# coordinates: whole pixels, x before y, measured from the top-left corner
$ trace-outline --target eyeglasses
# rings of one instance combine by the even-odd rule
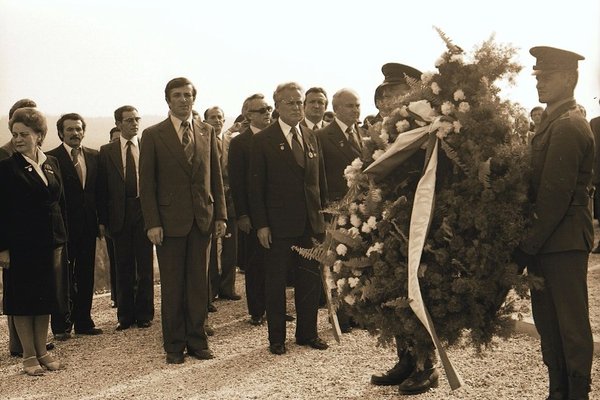
[[[269,113],[273,111],[273,108],[270,106],[266,106],[268,107],[264,107],[257,109],[251,110],[247,110],[250,112],[254,112],[258,113],[263,114],[267,112],[269,112]]]
[[[134,122],[139,123],[141,119],[141,117],[132,117],[124,119],[121,121],[129,124],[134,123]]]
[[[302,100],[281,100],[281,102],[287,105],[292,106],[302,107],[304,103],[304,101]]]

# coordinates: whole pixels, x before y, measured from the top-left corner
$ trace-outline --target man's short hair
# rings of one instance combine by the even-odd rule
[[[303,88],[296,82],[287,82],[285,83],[279,84],[273,94],[273,99],[275,103],[278,103],[280,95],[281,92],[287,90],[297,90],[303,93]]]
[[[114,127],[110,130],[109,135],[109,140],[112,140],[112,137],[113,133],[118,132],[120,132],[119,128],[115,127]]]
[[[319,87],[311,87],[306,91],[305,96],[306,98],[309,94],[314,93],[319,93],[323,94],[326,100],[326,106],[328,103],[328,96],[326,92],[323,88]]]
[[[13,104],[9,111],[9,121],[13,115],[16,110],[20,108],[36,108],[37,104],[33,100],[26,98],[19,100]]]
[[[195,100],[197,93],[197,91],[195,87],[192,83],[191,81],[184,77],[180,77],[172,79],[168,82],[165,88],[165,98],[168,102],[170,100],[169,95],[171,90],[177,88],[182,87],[187,85],[191,85],[192,89],[192,93],[194,100]]]
[[[223,116],[225,115],[223,109],[218,106],[212,106],[214,107],[207,108],[204,112],[204,120],[207,120],[209,111],[214,110],[219,110]]]
[[[118,108],[114,111],[114,116],[115,122],[122,122],[123,113],[125,112],[138,111],[136,108],[130,105],[125,105]]]
[[[248,110],[249,104],[252,100],[261,99],[261,100],[265,98],[265,96],[263,94],[259,93],[255,93],[244,100],[242,107],[242,114],[244,117]]]
[[[82,116],[77,113],[69,113],[61,116],[57,122],[57,129],[58,135],[61,141],[64,139],[64,135],[63,131],[64,127],[64,123],[66,120],[70,120],[81,121],[83,130],[85,133],[86,125],[85,121]]]

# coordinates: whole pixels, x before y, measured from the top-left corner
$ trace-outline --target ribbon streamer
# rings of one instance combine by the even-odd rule
[[[427,330],[438,352],[452,390],[458,389],[463,383],[461,378],[449,359],[437,335],[430,316],[423,301],[418,278],[418,271],[424,246],[431,220],[434,203],[436,176],[438,157],[439,139],[435,138],[428,143],[429,147],[427,153],[431,155],[426,161],[425,170],[417,186],[414,199],[409,231],[408,256],[408,292],[411,308]],[[363,172],[373,175],[373,179],[381,179],[417,151],[421,145],[431,137],[440,126],[440,119],[438,118],[430,125],[401,134],[390,148]]]

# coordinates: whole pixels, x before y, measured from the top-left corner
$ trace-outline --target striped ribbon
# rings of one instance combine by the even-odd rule
[[[430,157],[425,161],[425,169],[416,189],[410,223],[408,250],[408,293],[412,310],[426,328],[438,352],[452,391],[463,385],[462,379],[452,364],[436,333],[433,323],[424,303],[420,289],[418,273],[423,250],[431,220],[434,203],[439,141],[434,135],[440,125],[439,117],[430,125],[412,130],[401,134],[390,148],[367,168],[363,171],[370,175],[376,180],[380,180],[392,170],[400,165],[420,148],[429,139],[427,153]]]

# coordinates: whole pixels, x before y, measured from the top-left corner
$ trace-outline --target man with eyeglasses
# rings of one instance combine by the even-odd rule
[[[249,127],[231,140],[228,157],[228,171],[231,194],[236,212],[239,240],[240,245],[244,245],[245,263],[245,281],[247,305],[250,316],[249,323],[255,326],[263,324],[265,311],[265,287],[264,248],[260,245],[251,221],[249,199],[249,172],[251,142],[252,136],[267,127],[271,122],[271,115],[272,107],[268,105],[263,94],[255,94],[245,99],[242,108],[243,115],[249,123]]]
[[[140,120],[137,108],[126,105],[114,110],[115,123],[121,134],[119,138],[101,147],[99,154],[98,185],[98,213],[100,228],[106,235],[111,237],[116,257],[117,326],[116,331],[126,330],[135,324],[140,328],[149,328],[154,316],[153,265],[153,247],[145,232],[139,196],[139,142],[137,137]]]
[[[305,94],[305,101],[304,105],[305,117],[301,122],[301,124],[314,131],[315,130],[323,128],[326,124],[323,119],[328,103],[327,93],[322,87],[310,87]]]
[[[282,356],[287,350],[285,345],[286,337],[285,312],[286,308],[286,276],[288,268],[295,271],[295,300],[297,317],[296,344],[321,350],[328,349],[328,344],[317,335],[317,317],[319,297],[320,272],[318,262],[302,258],[291,246],[312,248],[313,238],[322,238],[325,230],[324,218],[320,211],[326,201],[327,191],[321,149],[316,137],[311,130],[299,124],[304,116],[304,97],[302,88],[296,83],[290,82],[279,85],[273,95],[276,109],[279,113],[279,119],[264,130],[252,136],[250,166],[250,204],[252,225],[256,229],[259,242],[265,250],[265,279],[266,307],[270,348],[271,353]]]
[[[165,99],[170,109],[169,116],[163,121],[144,130],[140,152],[140,197],[143,215],[148,237],[156,247],[161,279],[161,308],[163,342],[167,364],[180,364],[184,362],[184,349],[192,357],[203,360],[215,357],[208,347],[205,324],[209,294],[208,285],[208,256],[213,232],[217,238],[225,234],[227,213],[214,127],[193,118],[192,111],[197,92],[193,84],[187,79],[182,77],[170,80],[165,87]]]

